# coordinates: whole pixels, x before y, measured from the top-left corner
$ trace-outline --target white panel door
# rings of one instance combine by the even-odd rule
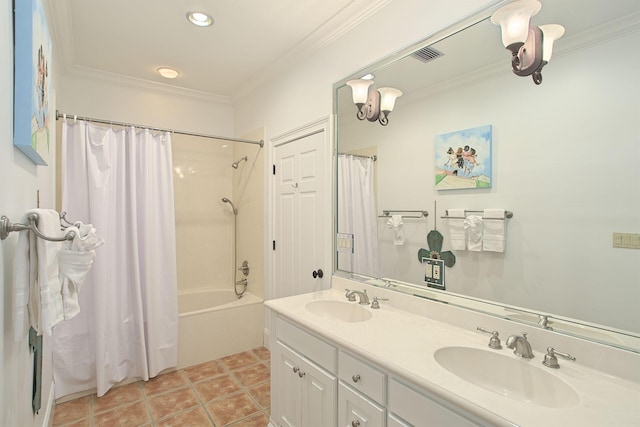
[[[328,284],[329,278],[318,277],[319,270],[330,274],[330,266],[325,265],[325,253],[324,242],[328,232],[324,219],[330,209],[325,200],[326,179],[324,142],[326,136],[324,131],[318,131],[275,147],[274,164],[274,234],[274,298],[283,297],[322,289],[323,280]]]

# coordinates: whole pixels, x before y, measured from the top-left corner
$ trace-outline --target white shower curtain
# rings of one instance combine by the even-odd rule
[[[56,398],[72,393],[97,388],[97,396],[102,396],[113,385],[125,379],[137,377],[147,380],[166,368],[177,366],[178,313],[173,180],[172,175],[171,134],[131,128],[117,130],[80,121],[65,121],[62,126],[62,210],[68,212],[68,218],[92,223],[106,244],[96,250],[97,254],[90,276],[79,293],[81,311],[78,316],[55,327],[53,344],[54,374]]]
[[[338,222],[337,233],[353,234],[354,238],[353,253],[338,252],[338,269],[379,278],[379,255],[377,229],[377,218],[375,202],[374,173],[373,159],[342,154],[338,156]]]

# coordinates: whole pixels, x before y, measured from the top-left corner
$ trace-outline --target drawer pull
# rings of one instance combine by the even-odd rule
[[[359,374],[357,374],[352,376],[352,379],[354,383],[357,383],[361,378]]]
[[[301,378],[305,376],[306,375],[305,372],[300,370],[298,373],[298,376]]]
[[[352,427],[356,427],[360,426],[360,421],[358,420],[354,420],[353,422],[352,420],[352,424],[351,422]]]
[[[293,367],[292,369],[294,373],[298,373],[299,369],[298,367]]]

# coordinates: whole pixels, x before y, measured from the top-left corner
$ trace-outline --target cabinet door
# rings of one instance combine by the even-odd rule
[[[334,426],[336,419],[337,381],[336,376],[324,370],[310,361],[304,359],[301,363],[299,372],[302,376],[302,426],[307,427],[321,427]]]
[[[338,394],[338,426],[343,427],[385,427],[385,408],[374,402],[340,382]]]
[[[273,384],[275,389],[274,398],[274,417],[281,426],[286,427],[298,427],[302,426],[301,407],[302,409],[301,379],[298,375],[301,358],[287,347],[278,341],[273,356],[277,361],[277,380]]]

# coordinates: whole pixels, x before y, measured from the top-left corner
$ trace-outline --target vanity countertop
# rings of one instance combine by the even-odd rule
[[[640,426],[640,384],[607,374],[579,364],[560,359],[561,369],[546,368],[541,364],[544,354],[534,350],[535,357],[531,359],[521,359],[503,344],[502,350],[492,350],[487,347],[489,336],[473,330],[468,330],[437,320],[410,312],[382,303],[378,311],[365,306],[373,316],[367,321],[350,323],[321,317],[305,309],[307,303],[318,300],[346,301],[343,290],[333,289],[266,301],[265,305],[272,310],[340,346],[382,367],[398,377],[411,382],[469,412],[493,425],[506,426],[518,425],[523,426]],[[439,348],[457,346],[476,348],[484,351],[497,352],[506,357],[512,357],[523,363],[532,364],[569,384],[579,394],[579,401],[574,405],[562,408],[551,408],[500,395],[463,380],[445,369],[435,360],[434,354]],[[424,301],[427,305],[436,303]]]

